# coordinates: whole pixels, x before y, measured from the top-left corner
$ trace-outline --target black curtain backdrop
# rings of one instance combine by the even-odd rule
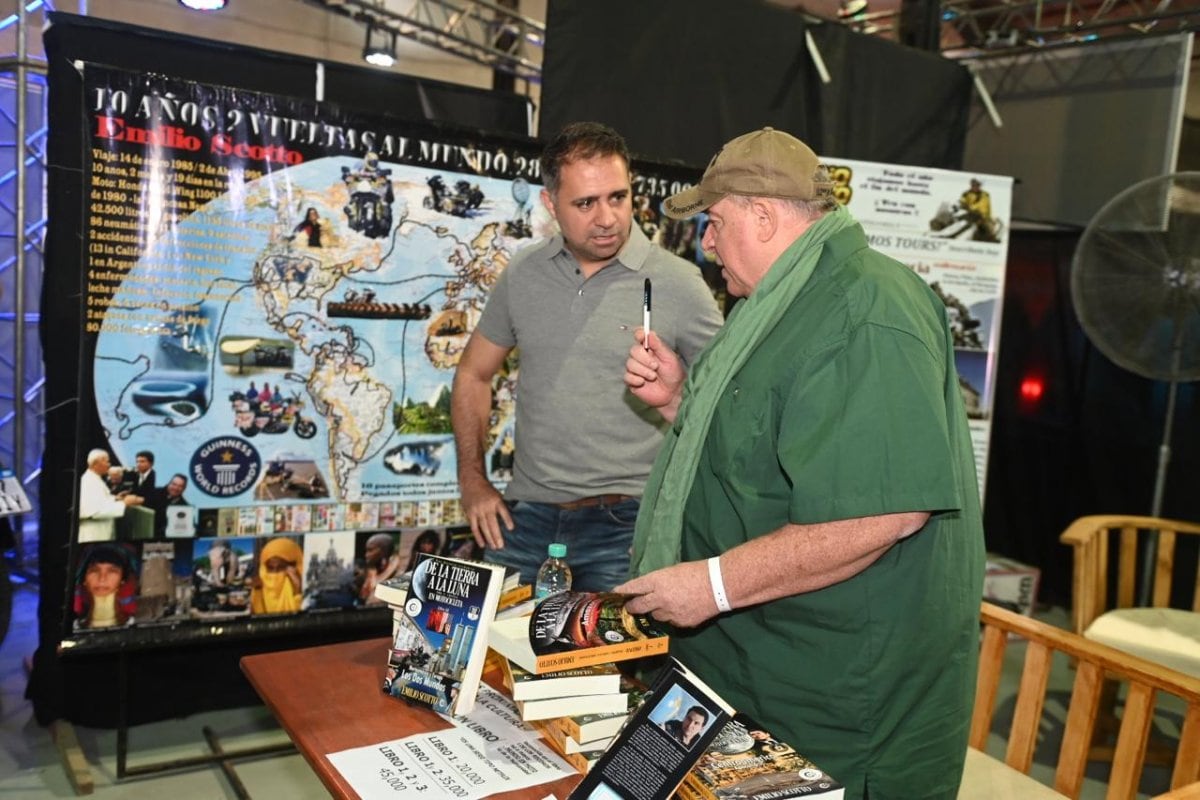
[[[1142,378],[1113,364],[1089,342],[1079,323],[1070,295],[1070,269],[1080,233],[1015,231],[1010,240],[985,507],[985,527],[988,549],[1042,568],[1039,601],[1063,605],[1070,604],[1072,553],[1057,537],[1073,519],[1086,514],[1115,513],[1150,514],[1167,402],[1167,384]],[[1162,515],[1171,518],[1200,520],[1200,495],[1194,489],[1200,470],[1200,385],[1180,384]],[[1037,403],[1021,399],[1020,384],[1026,377],[1042,377],[1046,391]],[[1196,544],[1179,542],[1176,564],[1196,563]],[[1190,597],[1191,583],[1178,580],[1172,589],[1179,598]]]
[[[243,626],[238,636],[215,637],[196,627],[188,643],[154,641],[154,633],[132,641],[125,652],[63,658],[58,653],[66,598],[71,518],[78,475],[74,459],[79,377],[61,364],[81,364],[82,332],[61,321],[81,319],[78,266],[82,263],[83,151],[87,121],[80,118],[82,82],[72,62],[82,60],[145,73],[165,73],[185,79],[301,98],[314,96],[318,63],[312,60],[54,12],[44,38],[48,62],[49,133],[47,151],[49,233],[47,237],[40,331],[46,370],[46,444],[40,488],[41,508],[39,546],[40,598],[38,617],[39,643],[27,691],[39,724],[61,719],[98,727],[118,725],[118,687],[123,659],[131,695],[125,709],[129,725],[211,709],[243,706],[257,701],[237,666],[240,655],[388,634],[391,616],[385,613],[338,614],[306,620],[302,631],[282,621]],[[526,98],[328,63],[325,67],[325,101],[429,125],[524,136],[528,133]]]
[[[839,25],[815,23],[797,13],[751,0],[660,0],[652,4],[629,0],[596,3],[583,0],[557,0],[549,4],[539,136],[550,139],[565,123],[585,119],[604,121],[623,133],[632,150],[647,158],[704,166],[724,141],[764,125],[784,129],[805,141],[820,154],[889,163],[957,169],[961,166],[971,83],[966,68],[938,56],[852,32]],[[806,46],[805,32],[810,31],[833,81],[823,85]]]

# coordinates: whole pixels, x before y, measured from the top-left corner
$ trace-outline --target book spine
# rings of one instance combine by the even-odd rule
[[[590,768],[588,758],[581,753],[566,753],[565,748],[556,741],[556,740],[546,735],[543,728],[543,739],[554,753],[560,757],[581,774],[586,774]]]
[[[502,594],[501,595],[497,606],[498,610],[508,608],[531,598],[533,586],[529,584],[522,584]]]
[[[666,653],[669,646],[669,638],[664,636],[631,641],[620,644],[596,647],[589,647],[576,650],[536,656],[537,675],[573,668],[644,657]]]
[[[566,714],[573,715],[617,713],[627,706],[628,700],[626,695],[618,693],[595,695],[581,695],[565,698],[551,698],[521,701],[516,701],[523,720],[530,721],[557,718]]]
[[[573,719],[569,717],[554,718],[545,722],[557,728],[566,736],[573,738],[577,741],[583,742],[582,732],[578,723]]]

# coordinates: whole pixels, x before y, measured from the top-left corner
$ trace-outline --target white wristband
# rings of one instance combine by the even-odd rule
[[[719,559],[719,556],[712,556],[708,561],[708,570],[713,596],[717,607],[721,613],[732,611],[732,609],[725,592]]]

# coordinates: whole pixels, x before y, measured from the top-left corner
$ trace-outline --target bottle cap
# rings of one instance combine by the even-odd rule
[[[558,558],[562,558],[566,556],[567,550],[566,545],[561,543],[551,543],[548,548],[548,552],[551,557]]]

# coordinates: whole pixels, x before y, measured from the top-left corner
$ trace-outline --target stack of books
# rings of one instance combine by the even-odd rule
[[[552,749],[579,772],[585,774],[612,743],[632,712],[636,710],[646,695],[646,687],[632,678],[621,675],[621,693],[626,699],[626,707],[616,711],[582,714],[569,714],[532,723]]]
[[[566,800],[591,800],[599,796],[629,800],[719,800],[731,797],[810,798],[837,800],[845,796],[841,784],[763,726],[735,710],[683,664],[671,658],[649,688],[621,674],[617,662],[667,653],[668,639],[646,619],[626,612],[621,594],[566,592],[535,603],[531,616],[496,618],[488,628],[490,655],[503,671],[504,682],[523,718],[539,731],[548,746],[585,777]]]
[[[819,797],[823,800],[843,800],[844,788],[817,765],[777,738],[766,728],[733,709],[695,674],[674,658],[655,679],[645,700],[629,717],[566,800],[590,800],[598,796],[628,800],[721,800],[725,798],[755,798],[777,800]]]
[[[575,714],[586,714],[624,711],[627,707],[628,695],[620,690],[620,673],[615,664],[607,663],[541,675],[536,675],[504,658],[502,662],[504,682],[521,715],[522,720],[528,722],[543,720]]]
[[[626,613],[623,596],[604,593],[566,592],[537,603],[529,616],[498,619],[492,623],[488,640],[503,669],[504,683],[524,721],[534,724],[551,748],[582,773],[605,749],[644,696],[645,687],[620,673],[616,662],[666,653],[669,639],[643,619]]]

